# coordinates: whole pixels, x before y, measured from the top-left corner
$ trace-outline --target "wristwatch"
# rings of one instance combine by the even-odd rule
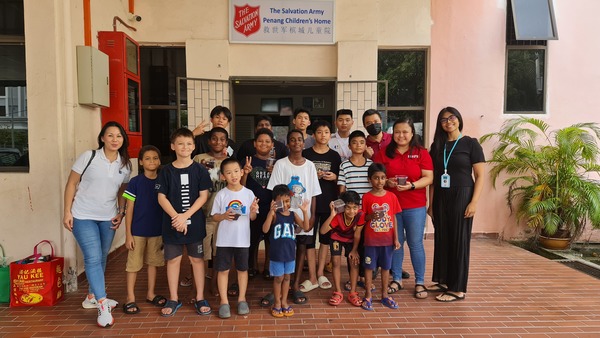
[[[411,190],[415,190],[416,188],[413,182],[409,183],[411,184]]]

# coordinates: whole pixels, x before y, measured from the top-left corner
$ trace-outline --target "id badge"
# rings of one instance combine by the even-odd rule
[[[450,175],[446,174],[442,174],[441,177],[441,187],[444,188],[450,188]]]

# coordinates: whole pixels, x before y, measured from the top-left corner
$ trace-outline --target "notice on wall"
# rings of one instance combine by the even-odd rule
[[[258,43],[281,44],[335,44],[334,25],[334,13],[335,5],[334,0],[303,1],[299,0],[230,0],[229,13],[229,39],[231,43]]]

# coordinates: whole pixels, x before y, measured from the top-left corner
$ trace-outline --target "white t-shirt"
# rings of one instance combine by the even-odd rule
[[[291,163],[288,156],[277,161],[274,166],[267,188],[272,191],[277,184],[283,184],[288,185],[293,194],[292,199],[292,206],[301,201],[305,199],[312,201],[312,197],[316,196],[321,194],[321,190],[318,180],[317,172],[314,163],[307,159],[304,164],[298,166]],[[304,213],[297,207],[289,208],[302,218]],[[313,235],[313,228],[308,232],[301,231],[298,235]],[[311,217],[311,205],[309,202],[308,212],[308,216]]]
[[[250,208],[255,196],[253,192],[245,187],[238,191],[233,191],[225,187],[216,194],[211,212],[211,216],[224,213],[230,208],[234,208],[234,210],[239,210],[241,215],[236,221],[224,220],[219,222],[217,236],[216,247],[227,247],[246,248],[250,247]]]
[[[351,157],[352,153],[349,147],[349,137],[344,138],[340,137],[336,131],[332,136],[328,144],[329,148],[335,150],[340,156],[342,162],[349,159]]]
[[[121,168],[121,158],[119,153],[117,159],[111,163],[106,157],[104,153],[104,149],[98,149],[92,161],[82,177],[76,190],[71,212],[74,218],[80,219],[100,221],[108,221],[117,215],[117,193],[122,184],[129,182],[131,171],[125,166]],[[78,157],[71,169],[76,173],[81,174],[85,168],[91,157],[93,151],[89,150]]]

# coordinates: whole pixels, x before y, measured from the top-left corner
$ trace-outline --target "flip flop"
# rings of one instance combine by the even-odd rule
[[[351,291],[351,281],[347,281],[344,286],[345,291]]]
[[[280,318],[284,317],[284,315],[282,311],[282,308],[277,308],[273,307],[272,309],[271,307],[271,315],[276,318]]]
[[[343,297],[342,293],[335,291],[329,300],[329,304],[333,306],[337,306],[340,305],[343,300],[344,297]]]
[[[427,291],[438,292],[446,292],[448,288],[439,283],[437,283],[425,288]]]
[[[164,297],[159,295],[156,295],[152,300],[148,299],[146,299],[146,302],[150,303],[155,306],[160,307],[164,307],[167,301],[168,300]]]
[[[388,297],[381,299],[381,303],[385,306],[391,309],[397,309],[398,307],[397,303],[395,302],[391,296],[388,296]]]
[[[290,317],[294,315],[294,311],[292,307],[290,306],[286,307],[288,308],[282,308],[283,315],[286,317]]]
[[[416,284],[415,287],[414,297],[418,299],[424,299],[428,297],[427,289],[424,285],[420,284]],[[420,290],[417,289],[420,288]]]
[[[361,306],[364,310],[371,311],[373,311],[372,300],[372,298],[363,298]]]
[[[200,315],[210,315],[212,312],[212,310],[207,300],[205,299],[203,300],[201,300],[194,303],[194,308],[195,306],[196,312]],[[207,307],[210,309],[208,311],[202,312],[200,308]]]
[[[269,293],[260,299],[260,306],[263,307],[271,307],[274,303],[274,295],[273,293]]]
[[[403,285],[399,282],[395,280],[393,280],[388,284],[388,288],[387,290],[389,294],[393,294],[403,289]]]
[[[359,292],[352,292],[348,294],[348,301],[353,305],[359,307],[361,306],[362,302],[358,293]]]
[[[164,317],[169,317],[173,316],[182,305],[182,302],[180,301],[168,300],[167,301],[162,309],[167,309],[171,309],[171,313],[167,314],[162,312],[162,310],[161,311],[161,316]]]
[[[358,286],[362,288],[365,289],[365,282],[363,281],[358,281],[357,283],[357,287]],[[375,285],[373,282],[371,285],[371,291],[375,291],[376,289]]]
[[[437,296],[436,299],[437,300],[441,302],[451,302],[463,300],[465,299],[465,295],[461,296],[458,295],[450,291],[447,291],[442,294]],[[442,299],[443,296],[449,296],[453,298],[447,299]]]
[[[323,275],[318,277],[318,286],[322,289],[330,289],[332,286],[331,282],[329,281],[327,277]]]
[[[227,291],[228,296],[230,296],[235,297],[239,295],[239,285],[236,283],[234,283],[230,285]]]
[[[218,312],[219,318],[226,319],[231,317],[231,313],[230,306],[229,304],[221,304]]]
[[[237,306],[237,311],[238,315],[248,315],[250,312],[249,306],[247,302],[245,301],[240,301]]]
[[[139,313],[140,311],[139,307],[138,306],[135,302],[129,302],[131,303],[124,304],[123,307],[123,312],[126,314],[130,314],[130,315]]]
[[[305,292],[309,292],[319,287],[319,285],[318,283],[314,284],[309,280],[308,279],[306,280],[300,284],[300,291]]]
[[[292,295],[294,303],[299,305],[307,303],[308,299],[308,298],[303,292],[299,290],[296,290],[292,292]]]

